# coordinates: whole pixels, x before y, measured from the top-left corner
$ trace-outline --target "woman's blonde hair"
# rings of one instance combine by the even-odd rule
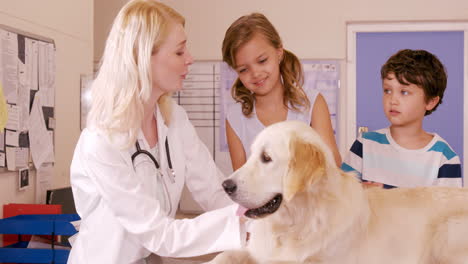
[[[240,48],[258,34],[262,35],[274,48],[278,49],[283,47],[281,39],[277,31],[271,23],[263,14],[257,13],[252,14],[240,17],[227,29],[222,46],[223,61],[227,63],[232,68],[236,68],[235,56]],[[291,102],[291,108],[296,111],[300,111],[302,107],[309,108],[310,102],[302,87],[304,81],[302,67],[298,58],[290,51],[283,49],[283,58],[279,65],[284,89],[284,105],[289,108],[288,102]],[[239,78],[237,78],[232,88],[231,92],[233,99],[242,104],[242,111],[245,116],[250,116],[253,110],[253,106],[255,99],[254,95],[243,85]]]
[[[177,12],[171,8],[155,0],[134,0],[127,3],[120,11],[115,19],[108,38],[106,44],[99,71],[92,85],[92,102],[87,121],[89,126],[93,126],[103,130],[112,141],[114,135],[124,133],[127,137],[122,147],[127,147],[134,143],[138,132],[141,127],[144,111],[144,104],[149,100],[152,90],[151,58],[152,54],[156,53],[169,34],[173,25],[179,23],[185,25],[185,19]],[[166,123],[169,123],[170,107],[172,103],[171,94],[165,94],[159,98],[158,104]]]

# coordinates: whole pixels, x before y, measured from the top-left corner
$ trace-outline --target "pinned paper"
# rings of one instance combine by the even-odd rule
[[[53,147],[53,131],[48,131],[44,119],[43,108],[42,101],[44,93],[40,90],[35,95],[33,104],[31,112],[29,119],[29,142],[31,150],[32,159],[35,167],[40,169],[42,163],[46,162],[53,161],[54,154]]]
[[[6,100],[3,93],[3,88],[0,82],[0,130],[2,130],[4,129],[8,119],[8,112],[6,102]]]

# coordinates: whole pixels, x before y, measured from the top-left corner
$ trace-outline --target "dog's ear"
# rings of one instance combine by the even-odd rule
[[[293,134],[289,144],[290,156],[288,172],[283,181],[284,189],[284,196],[287,201],[291,200],[295,194],[304,191],[309,185],[323,177],[326,163],[324,154],[319,147],[307,142],[300,138],[295,134]]]

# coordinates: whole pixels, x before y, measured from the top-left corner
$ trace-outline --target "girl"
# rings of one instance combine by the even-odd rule
[[[232,96],[238,104],[232,105],[227,109],[226,133],[233,169],[236,170],[243,165],[250,154],[250,147],[256,135],[265,127],[278,122],[288,120],[300,120],[308,124],[317,131],[332,151],[337,165],[341,165],[341,158],[339,154],[333,132],[328,108],[323,96],[312,90],[303,90],[303,74],[301,64],[297,57],[289,51],[283,48],[282,42],[276,29],[264,15],[259,13],[255,13],[238,18],[226,31],[222,48],[223,60],[238,73],[238,77],[232,88]]]

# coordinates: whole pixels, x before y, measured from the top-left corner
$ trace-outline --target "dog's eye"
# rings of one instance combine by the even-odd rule
[[[271,157],[265,152],[262,152],[261,157],[262,162],[265,163],[272,161]]]

